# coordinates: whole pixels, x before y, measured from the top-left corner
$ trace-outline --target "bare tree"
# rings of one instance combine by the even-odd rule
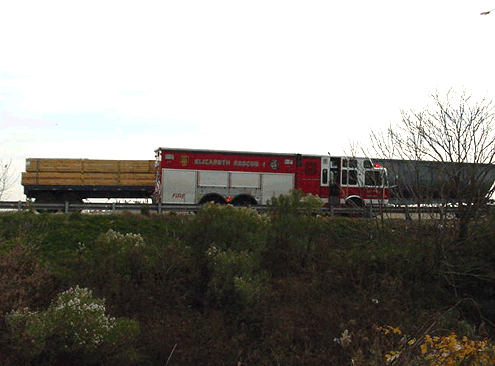
[[[5,197],[8,191],[13,187],[14,183],[11,161],[5,163],[4,161],[0,160],[0,200]]]
[[[401,119],[397,125],[389,127],[386,131],[372,132],[372,145],[378,157],[387,160],[392,182],[395,186],[397,197],[408,198],[418,204],[438,203],[455,205],[459,222],[459,234],[461,238],[467,236],[469,222],[478,214],[480,207],[486,204],[493,191],[495,152],[495,119],[493,103],[485,98],[477,101],[464,90],[459,95],[451,89],[443,95],[438,90],[430,95],[433,104],[420,111],[401,111]]]

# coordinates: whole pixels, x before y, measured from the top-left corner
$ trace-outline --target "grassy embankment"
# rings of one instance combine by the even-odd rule
[[[307,201],[302,211],[295,209],[297,198],[286,197],[278,200],[266,216],[250,210],[208,205],[195,216],[166,215],[34,215],[28,212],[0,214],[0,358],[3,365],[53,364],[180,365],[385,365],[388,358],[396,365],[457,365],[479,365],[483,359],[492,362],[490,345],[480,351],[472,350],[484,339],[493,337],[495,318],[494,294],[495,266],[495,216],[486,217],[471,228],[470,237],[462,241],[457,239],[455,223],[426,220],[420,222],[386,221],[382,224],[371,219],[327,218],[311,215],[311,202]],[[85,301],[106,305],[104,315],[71,313],[75,320],[57,314],[61,299],[54,301],[60,293],[77,286],[93,291]],[[104,333],[101,327],[109,321],[122,321],[119,332]],[[450,350],[443,362],[434,349]],[[100,341],[91,343],[91,334],[98,334]],[[66,300],[66,308],[78,300]]]

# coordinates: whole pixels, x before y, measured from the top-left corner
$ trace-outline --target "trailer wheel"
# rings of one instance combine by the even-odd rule
[[[41,192],[37,194],[35,202],[48,204],[51,203],[58,203],[62,204],[69,201],[69,204],[79,204],[83,203],[82,196],[74,192],[68,192],[70,193],[62,192]],[[44,209],[38,209],[39,212],[55,213],[60,210],[54,210]],[[81,210],[76,210],[79,212]]]
[[[39,192],[34,196],[35,200],[35,203],[41,203],[45,204],[54,203],[56,199],[55,195],[51,192]],[[39,213],[54,213],[58,210],[41,209],[38,208],[36,211]]]
[[[45,192],[44,192],[37,194],[35,197],[35,201],[39,203],[50,203],[54,202],[55,198],[53,194]]]

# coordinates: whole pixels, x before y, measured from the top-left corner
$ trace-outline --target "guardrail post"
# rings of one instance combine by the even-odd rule
[[[115,213],[115,202],[113,202],[112,205],[112,213]]]
[[[22,208],[22,202],[20,201],[18,201],[18,210],[20,211]]]
[[[65,213],[69,213],[69,202],[67,201],[65,201],[65,208],[64,206],[65,210]]]
[[[161,202],[158,202],[158,214],[162,214],[162,209]]]
[[[408,221],[412,221],[412,217],[409,211],[409,205],[406,205],[405,208],[405,220]]]

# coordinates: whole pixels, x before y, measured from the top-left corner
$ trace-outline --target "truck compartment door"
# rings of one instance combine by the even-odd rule
[[[228,188],[228,177],[229,173],[222,171],[198,171],[199,177],[198,186],[203,187],[215,187]]]
[[[294,188],[294,174],[279,174],[267,173],[262,175],[262,203],[263,205],[267,204],[267,201],[273,198],[287,193]]]
[[[196,171],[181,170],[167,169],[163,169],[162,174],[163,190],[162,199],[162,203],[173,204],[177,203],[188,204],[195,204],[196,183],[197,177]]]
[[[247,188],[260,189],[260,173],[242,172],[231,172],[231,188]]]

